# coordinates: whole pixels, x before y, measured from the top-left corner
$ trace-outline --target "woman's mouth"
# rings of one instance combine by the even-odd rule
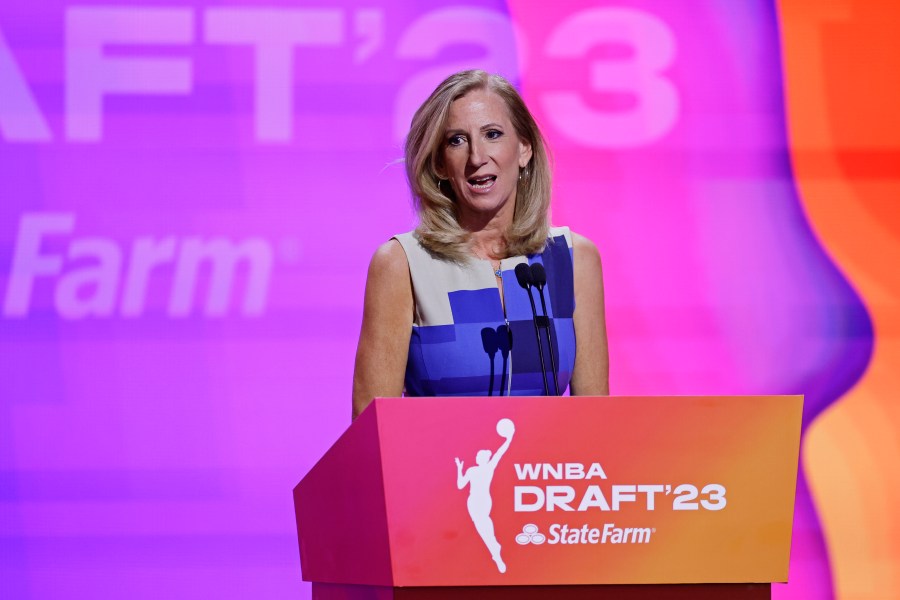
[[[472,188],[476,191],[486,191],[492,188],[496,180],[496,175],[486,175],[479,177],[474,177],[467,180],[471,188]]]

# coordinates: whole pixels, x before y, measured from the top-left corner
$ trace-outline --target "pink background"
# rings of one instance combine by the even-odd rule
[[[519,86],[550,142],[555,158],[554,221],[592,238],[603,254],[613,394],[806,394],[805,425],[842,396],[863,374],[875,340],[867,308],[813,233],[794,181],[786,130],[779,14],[773,1],[625,0],[600,4],[565,0],[550,11],[533,2],[228,2],[121,2],[90,7],[51,0],[0,3],[0,580],[2,595],[10,598],[309,597],[300,575],[290,490],[349,424],[351,377],[367,262],[379,243],[415,225],[403,176],[401,141],[412,111],[443,76],[468,66],[502,73]],[[834,597],[831,555],[814,497],[800,473],[789,585],[775,588],[776,598]]]

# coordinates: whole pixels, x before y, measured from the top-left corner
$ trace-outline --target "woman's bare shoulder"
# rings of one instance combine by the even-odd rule
[[[368,276],[370,280],[373,278],[395,281],[402,279],[408,281],[409,277],[409,263],[405,252],[398,239],[392,238],[378,247],[373,255],[369,265]]]
[[[573,231],[571,233],[572,238],[573,252],[576,264],[580,264],[592,269],[601,269],[601,260],[599,250],[592,240]]]

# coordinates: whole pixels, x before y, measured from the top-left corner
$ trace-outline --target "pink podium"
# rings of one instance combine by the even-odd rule
[[[770,583],[787,581],[802,406],[801,396],[744,396],[740,397],[377,398],[294,489],[303,579],[312,582],[315,599],[398,598],[770,598]]]

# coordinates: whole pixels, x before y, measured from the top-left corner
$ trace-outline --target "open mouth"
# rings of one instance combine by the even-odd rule
[[[481,190],[486,190],[491,188],[496,180],[496,176],[492,175],[487,175],[480,177],[474,177],[467,180],[470,186],[476,189]]]

